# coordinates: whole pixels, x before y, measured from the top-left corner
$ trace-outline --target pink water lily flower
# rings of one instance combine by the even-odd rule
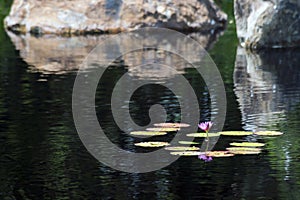
[[[203,122],[199,124],[198,125],[199,128],[206,132],[208,132],[212,126],[212,122],[208,121],[210,122]]]

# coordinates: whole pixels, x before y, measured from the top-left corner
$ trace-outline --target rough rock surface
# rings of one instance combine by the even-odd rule
[[[227,18],[226,14],[221,11],[214,3],[213,0],[187,0],[183,1],[179,0],[169,0],[165,1],[151,0],[87,0],[70,0],[66,1],[56,0],[15,0],[13,4],[9,15],[5,20],[5,26],[12,31],[23,33],[29,32],[37,34],[74,34],[97,33],[113,33],[135,29],[142,27],[163,27],[183,31],[207,31],[213,29],[224,28]]]
[[[271,48],[292,47],[300,45],[300,0],[235,0],[234,6],[237,34],[240,41],[241,45],[247,48],[254,49]]]

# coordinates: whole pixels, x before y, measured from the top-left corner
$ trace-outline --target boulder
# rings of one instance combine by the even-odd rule
[[[76,34],[99,33],[115,33],[123,31],[128,31],[144,27],[160,27],[169,28],[182,31],[210,31],[213,29],[223,29],[226,23],[227,17],[214,3],[212,0],[205,0],[201,1],[195,0],[185,0],[187,1],[173,0],[162,1],[154,0],[123,0],[70,0],[66,1],[56,0],[15,0],[12,6],[10,13],[5,19],[5,24],[6,28],[15,32],[25,33],[30,32],[36,34],[64,34],[71,35]]]
[[[242,46],[247,48],[254,49],[273,48],[294,47],[300,45],[300,0],[235,0],[234,7],[234,11],[236,23],[237,35]]]

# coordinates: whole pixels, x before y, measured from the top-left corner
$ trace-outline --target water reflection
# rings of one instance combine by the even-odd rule
[[[29,66],[15,54],[14,47],[10,44],[9,39],[5,37],[1,42],[0,83],[0,145],[0,199],[189,199],[299,199],[300,174],[299,155],[300,132],[299,125],[300,118],[299,91],[299,70],[298,61],[300,57],[297,51],[286,53],[280,51],[272,53],[256,55],[260,67],[253,67],[248,70],[247,61],[252,62],[249,55],[238,50],[238,57],[245,63],[239,62],[235,72],[235,93],[242,108],[243,122],[249,124],[256,125],[259,121],[264,119],[259,112],[271,112],[283,110],[283,118],[277,117],[281,123],[274,128],[279,129],[283,126],[283,131],[287,134],[273,140],[266,140],[266,151],[260,156],[238,156],[230,158],[216,159],[210,163],[204,163],[195,158],[181,158],[170,166],[155,172],[140,174],[123,173],[112,169],[100,163],[91,156],[86,150],[79,139],[72,120],[71,101],[72,89],[75,77],[73,73],[58,75],[53,73],[70,72],[66,70],[49,71],[35,67],[42,64],[41,59],[33,57],[35,52],[39,56],[39,49],[34,52],[25,49],[19,49],[25,62],[24,52],[31,53],[36,65]],[[111,102],[107,100],[116,81],[129,69],[122,64],[108,69],[102,81],[105,86],[97,95],[97,100],[101,100],[96,109],[105,115],[100,121],[106,129],[112,141],[125,149],[133,148],[133,140],[126,136],[121,134],[112,119],[112,115],[106,112]],[[200,77],[195,71],[184,69],[186,78],[190,81],[196,93],[200,95],[201,114],[203,119],[208,119],[211,114],[208,91],[203,84]],[[148,108],[153,102],[147,102],[147,98],[158,94],[160,90],[148,90],[144,88],[136,93],[136,103],[132,102],[132,108],[142,108],[140,112],[133,110],[140,123],[147,123]],[[232,71],[234,59],[228,51],[218,49],[215,53],[219,56],[215,60],[219,65],[225,82],[231,84]],[[232,119],[228,125],[228,129],[240,129],[240,119],[233,95],[227,95],[228,103],[232,112],[228,112],[228,118]],[[172,113],[177,113],[178,106],[170,92],[161,91],[162,96],[157,98],[156,102],[170,106]],[[75,45],[60,51],[72,52],[76,55],[89,51]],[[28,68],[45,73],[49,73],[47,82],[37,82],[41,73],[34,73],[28,72]],[[216,149],[224,149],[232,139],[223,139],[218,142]],[[261,104],[262,99],[274,106],[265,108]],[[80,38],[61,38],[61,40],[80,41]],[[55,55],[58,59],[61,54],[49,51],[49,55]],[[232,38],[227,38],[225,44],[232,44]],[[260,78],[262,84],[255,83],[254,78]],[[251,85],[256,87],[252,92],[254,97],[250,96]],[[132,78],[143,79],[138,73]],[[274,93],[270,84],[276,85]],[[248,118],[253,113],[258,114]],[[48,46],[52,44],[49,39]],[[278,105],[283,106],[278,109]]]
[[[17,35],[8,31],[7,32],[16,49],[20,51],[20,55],[25,62],[29,65],[31,71],[38,71],[47,74],[59,74],[77,70],[91,50],[106,39],[110,37],[115,37],[116,35],[81,36],[77,37],[68,37],[48,36],[36,37],[28,34],[26,35]],[[173,72],[163,68],[150,69],[144,66],[135,67],[137,63],[143,63],[145,56],[149,59],[149,55],[151,58],[151,52],[146,55],[140,52],[137,52],[123,57],[124,64],[129,66],[129,71],[133,76],[158,79],[157,78],[173,76]],[[219,33],[209,34],[192,33],[188,36],[199,42],[203,47],[207,49],[211,47],[218,37]],[[168,66],[173,66],[180,71],[187,66],[184,65],[176,59],[170,59],[170,57],[163,52],[156,55],[152,55],[153,59],[162,60],[167,64],[171,64]],[[113,49],[115,51],[122,52],[123,55],[127,53],[126,49],[130,49],[130,42],[122,41],[123,46],[113,47],[109,45],[104,45],[105,50],[107,51],[107,55],[101,55],[105,58],[109,57]],[[149,37],[145,43],[165,43],[166,45],[170,42],[174,42],[173,38],[169,38],[165,41],[158,41],[154,38]],[[188,46],[184,47],[178,47],[185,50],[192,49]],[[130,68],[132,65],[136,68]],[[121,40],[123,38],[116,38]]]
[[[300,130],[299,128],[300,84],[299,80],[300,76],[300,49],[294,49],[272,50],[256,53],[246,52],[243,48],[238,48],[235,65],[234,78],[235,93],[237,97],[242,115],[242,120],[244,124],[244,129],[253,131],[270,129],[283,131],[285,134],[279,138],[265,138],[267,153],[264,158],[269,162],[270,169],[269,176],[275,177],[277,181],[276,185],[277,189],[273,192],[283,199],[288,197],[284,194],[289,194],[288,199],[298,199],[300,195],[299,184],[299,136]]]
[[[258,54],[247,52],[245,49],[238,47],[237,51],[234,74],[234,90],[237,97],[242,115],[242,120],[244,124],[244,129],[252,131],[261,130],[276,126],[279,123],[286,120],[286,112],[290,111],[300,100],[300,82],[298,81],[300,77],[300,50],[276,50],[265,52],[261,52]]]

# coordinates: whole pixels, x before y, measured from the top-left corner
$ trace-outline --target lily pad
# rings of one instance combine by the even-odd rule
[[[161,147],[171,145],[167,142],[159,142],[154,141],[150,142],[142,142],[133,144],[136,146],[145,147]]]
[[[252,142],[242,142],[240,143],[234,142],[229,144],[232,146],[247,147],[261,147],[265,145],[264,143]]]
[[[184,141],[180,141],[177,143],[187,145],[196,144],[200,144],[196,142]]]
[[[159,127],[172,128],[182,128],[191,126],[189,124],[181,123],[157,123],[153,125]]]
[[[171,152],[169,153],[173,155],[184,156],[197,156],[203,153],[204,152],[190,151],[180,151],[178,152]]]
[[[230,153],[237,154],[257,154],[261,153],[261,149],[260,148],[256,148],[242,147],[229,147],[231,148],[226,148],[226,151],[227,149]]]
[[[283,133],[282,132],[274,131],[258,131],[260,132],[255,132],[254,134],[262,136],[276,136],[283,135]]]
[[[176,151],[191,151],[200,150],[200,149],[199,147],[191,146],[193,147],[181,146],[171,146],[173,147],[168,147],[164,148],[167,150]]]
[[[234,156],[234,154],[229,152],[230,151],[212,151],[205,153],[206,156],[217,157],[229,157]]]
[[[166,132],[152,131],[134,131],[129,134],[134,135],[149,136],[156,136],[165,135],[168,133]]]
[[[228,147],[230,148],[226,148],[226,150],[231,151],[260,151],[263,149],[258,148],[244,147]]]
[[[205,133],[190,133],[186,135],[189,137],[203,137],[203,138],[207,137],[207,134]],[[221,135],[218,133],[208,133],[208,137],[216,137]]]
[[[226,136],[246,136],[254,134],[252,133],[254,132],[242,131],[222,131],[224,132],[219,132],[219,134]]]
[[[156,127],[154,128],[149,128],[145,129],[148,131],[163,132],[172,132],[180,130],[180,128],[168,128],[160,127]]]
[[[248,155],[256,154],[260,154],[262,152],[260,151],[229,151],[233,154]]]

